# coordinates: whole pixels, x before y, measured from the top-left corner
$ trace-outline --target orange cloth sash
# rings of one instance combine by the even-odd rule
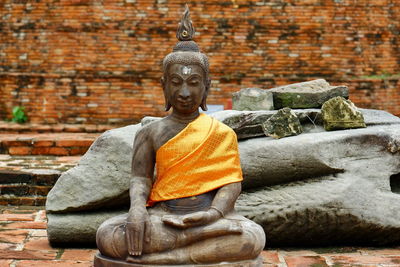
[[[182,131],[172,138],[159,148],[156,154],[156,159],[157,179],[153,185],[148,202],[150,206],[157,202],[186,197],[194,196],[214,190],[230,183],[243,181],[236,135],[232,129],[215,119],[202,113],[200,116],[186,126]]]

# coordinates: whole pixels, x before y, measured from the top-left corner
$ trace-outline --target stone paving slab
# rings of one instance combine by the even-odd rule
[[[97,250],[94,248],[63,248],[51,247],[47,240],[46,225],[46,215],[43,207],[19,206],[0,206],[0,267],[36,267],[49,266],[60,267],[74,266],[83,267],[87,267],[92,266],[93,257]],[[276,248],[263,251],[264,267],[321,267],[325,266],[334,267],[348,267],[353,266],[376,267],[389,267],[400,266],[400,247],[386,248],[348,247],[293,249],[285,248]]]

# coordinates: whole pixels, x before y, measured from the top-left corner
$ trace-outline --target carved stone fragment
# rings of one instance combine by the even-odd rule
[[[331,99],[324,103],[321,109],[322,116],[324,127],[326,131],[345,129],[362,128],[366,127],[363,115],[351,101],[347,100],[342,97],[336,97]]]

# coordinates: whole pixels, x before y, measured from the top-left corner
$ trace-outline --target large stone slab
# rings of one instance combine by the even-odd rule
[[[246,160],[244,170],[248,170],[247,165],[259,164],[269,169],[280,161],[280,167],[284,161],[289,168],[305,156],[309,161],[324,164],[331,168],[342,169],[341,173],[329,174],[294,182],[254,189],[241,195],[236,207],[238,212],[263,226],[270,244],[279,246],[306,245],[360,244],[365,245],[382,245],[397,244],[400,240],[400,196],[399,192],[400,178],[400,125],[374,126],[363,129],[300,135],[270,142],[264,138],[252,139],[241,143],[248,149],[243,156]],[[269,181],[269,175],[265,172],[264,179]],[[291,157],[294,153],[298,157]]]
[[[321,107],[324,102],[332,98],[337,96],[341,96],[348,99],[348,90],[347,86],[332,86],[322,78],[317,80],[309,81],[307,82],[297,83],[269,89],[269,91],[273,93],[273,97],[274,105],[275,109],[280,109],[284,107],[287,107],[295,109],[298,108],[317,108]]]
[[[142,126],[139,125],[132,125],[126,127],[110,130],[101,135],[92,145],[75,167],[63,173],[47,196],[46,209],[47,213],[63,213],[71,211],[86,210],[92,210],[105,207],[105,205],[109,205],[118,206],[126,203],[131,175],[131,163],[133,142],[136,131]]]
[[[241,162],[245,178],[243,185],[244,191],[235,205],[238,212],[262,225],[267,233],[269,245],[313,245],[336,244],[345,242],[349,244],[360,243],[374,245],[384,245],[400,242],[400,212],[398,208],[400,201],[400,124],[390,125],[375,125],[367,128],[342,131],[310,133],[279,139],[267,137],[249,139],[239,142]],[[48,226],[49,238],[53,243],[64,242],[94,242],[95,230],[98,225],[109,217],[109,211],[75,211],[64,214],[48,214]],[[89,193],[98,189],[93,188]]]
[[[249,110],[253,111],[256,110],[273,110],[274,108],[273,97],[272,92],[258,88],[246,88],[232,94],[232,109],[237,110]]]
[[[96,246],[96,232],[101,223],[108,219],[122,214],[128,212],[128,207],[126,210],[120,209],[107,209],[99,211],[73,212],[62,214],[47,214],[48,223],[47,226],[47,230],[48,238],[51,244],[57,246],[61,246],[69,244],[82,244]]]

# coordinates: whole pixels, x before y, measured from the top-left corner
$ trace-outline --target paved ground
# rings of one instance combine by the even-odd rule
[[[93,248],[75,248],[67,249],[50,247],[47,240],[45,211],[43,206],[36,207],[30,206],[0,206],[0,267],[7,266],[17,267],[66,266],[92,266],[93,255],[97,251]],[[271,249],[263,251],[264,261],[264,266],[277,267],[318,267],[331,266],[335,267],[362,266],[368,267],[383,266],[400,266],[400,247],[394,248],[370,248],[340,247],[338,248],[291,249]],[[11,156],[0,153],[0,172],[17,171],[32,174],[32,181],[38,172],[42,176],[48,172],[55,172],[60,173],[74,166],[81,156],[69,157],[43,156]],[[16,184],[0,185],[2,190]],[[36,183],[24,185],[33,188]],[[23,199],[18,194],[16,198]]]
[[[53,266],[57,267],[64,266],[73,266],[80,267],[92,266],[93,255],[97,251],[93,248],[74,248],[68,249],[51,247],[47,240],[45,212],[42,207],[21,206],[17,207],[5,206],[0,206],[0,267],[30,267]],[[263,253],[265,267],[317,267],[332,266],[336,267],[345,266],[364,266],[368,267],[377,266],[400,266],[400,247],[396,248],[367,248],[341,247],[339,248],[299,249],[275,249],[265,250]]]

